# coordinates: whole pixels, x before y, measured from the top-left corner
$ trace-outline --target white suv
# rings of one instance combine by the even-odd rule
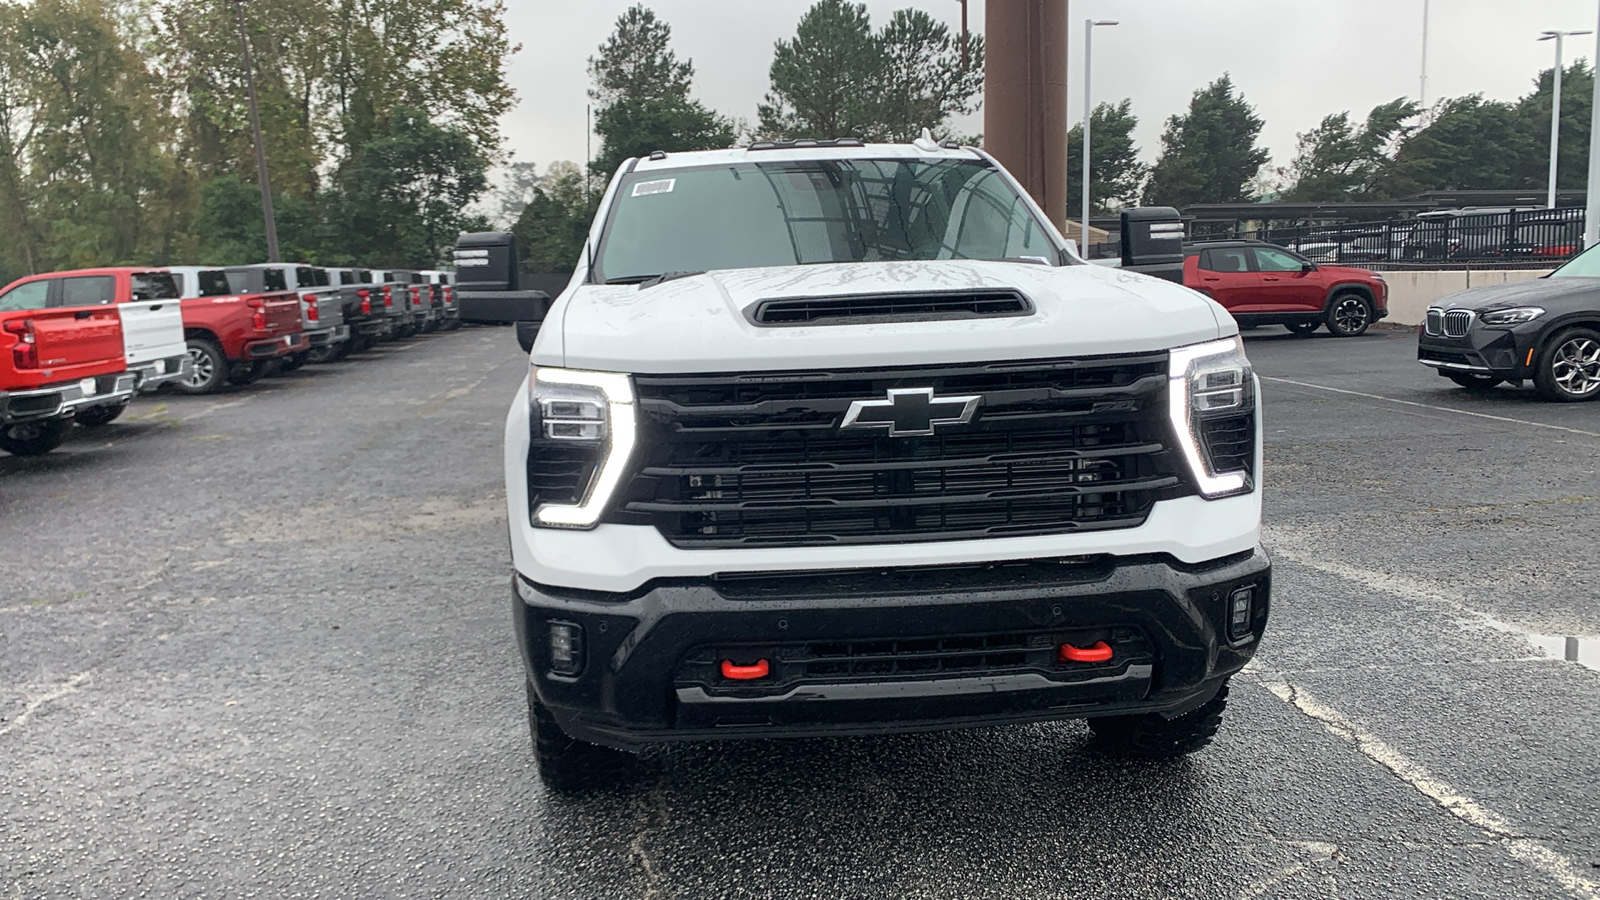
[[[610,184],[569,287],[550,308],[507,422],[505,455],[517,633],[526,666],[530,717],[543,780],[561,790],[614,776],[626,753],[656,741],[859,734],[1085,717],[1108,751],[1176,756],[1205,746],[1220,723],[1228,679],[1252,657],[1269,612],[1270,562],[1258,543],[1261,506],[1258,386],[1230,315],[1194,291],[1142,275],[1084,264],[1012,177],[984,152],[947,144],[865,145],[846,138],[630,159]]]

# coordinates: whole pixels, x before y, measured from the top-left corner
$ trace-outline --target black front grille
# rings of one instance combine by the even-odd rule
[[[1139,526],[1157,500],[1187,492],[1176,455],[1168,450],[1166,355],[963,365],[940,368],[775,374],[635,377],[642,419],[635,473],[611,520],[653,525],[679,547],[784,546],[1027,535]],[[978,396],[982,399],[971,422],[944,426],[931,436],[891,437],[885,429],[840,429],[852,401],[883,399],[890,388],[932,388],[936,397]]]
[[[714,693],[779,693],[802,684],[933,680],[1037,672],[1062,681],[1103,676],[1131,665],[1153,663],[1153,648],[1139,627],[1115,626],[1088,629],[889,638],[884,639],[703,646],[691,651],[680,666],[674,681],[680,688],[696,684]],[[1094,664],[1060,660],[1058,653],[1062,643],[1088,648],[1104,641],[1112,651],[1111,658]],[[768,661],[769,675],[755,682],[724,678],[721,669],[722,660],[745,666],[763,659]]]
[[[936,293],[885,294],[762,300],[750,311],[750,318],[755,324],[767,326],[831,324],[860,324],[866,321],[899,322],[1031,315],[1033,311],[1032,303],[1019,292],[1007,290]]]

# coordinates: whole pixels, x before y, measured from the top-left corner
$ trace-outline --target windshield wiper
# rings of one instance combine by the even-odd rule
[[[639,275],[610,278],[605,281],[605,285],[616,285],[639,284],[643,288],[651,287],[664,282],[697,275],[704,274],[704,271],[671,271],[655,275]]]

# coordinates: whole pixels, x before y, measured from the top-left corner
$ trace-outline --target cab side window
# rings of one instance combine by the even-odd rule
[[[51,280],[39,280],[20,285],[0,295],[0,311],[19,311],[44,309],[47,304]]]
[[[80,276],[61,279],[61,293],[58,305],[67,308],[106,305],[115,303],[115,276]]]
[[[1199,268],[1210,271],[1225,273],[1242,273],[1250,271],[1246,251],[1242,248],[1230,248],[1228,249],[1211,249],[1202,252],[1199,263]]]

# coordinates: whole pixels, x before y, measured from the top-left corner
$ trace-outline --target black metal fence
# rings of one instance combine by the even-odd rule
[[[1211,223],[1192,222],[1189,240],[1257,239],[1284,246],[1316,262],[1390,268],[1421,265],[1430,267],[1553,266],[1583,249],[1584,209],[1578,208],[1518,210],[1447,210],[1421,213],[1412,218],[1375,222],[1285,226],[1268,224],[1257,228],[1217,228]]]

